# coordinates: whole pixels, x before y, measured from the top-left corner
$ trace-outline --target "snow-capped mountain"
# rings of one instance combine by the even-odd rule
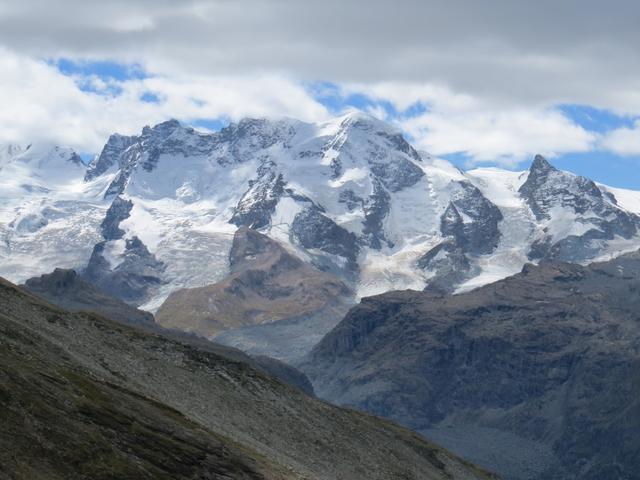
[[[12,145],[0,147],[0,222],[0,276],[17,281],[23,281],[32,276],[50,272],[57,266],[81,267],[86,262],[95,244],[100,238],[98,227],[108,206],[100,197],[100,192],[103,188],[104,179],[89,183],[84,182],[86,167],[72,149],[49,145],[33,145],[26,147]]]
[[[484,168],[464,173],[449,163],[416,151],[395,128],[364,114],[353,113],[317,125],[290,119],[246,119],[214,133],[203,133],[172,120],[143,130],[139,136],[111,135],[100,155],[86,168],[72,150],[60,148],[3,149],[0,158],[0,259],[0,274],[16,282],[61,267],[78,269],[106,290],[144,308],[155,310],[172,290],[215,283],[227,275],[232,236],[240,225],[256,229],[284,243],[297,256],[337,275],[355,287],[359,296],[406,288],[448,291],[469,289],[519,271],[526,262],[554,258],[586,263],[637,248],[640,238],[640,193],[606,187],[555,168],[538,156],[526,173]]]

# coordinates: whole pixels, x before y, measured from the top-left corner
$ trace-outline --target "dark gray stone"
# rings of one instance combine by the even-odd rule
[[[504,478],[593,480],[635,477],[640,468],[640,352],[640,252],[589,266],[545,262],[539,266],[527,265],[520,274],[461,295],[439,296],[412,291],[392,292],[364,299],[316,346],[302,368],[312,380],[316,393],[322,398],[387,417],[418,430],[449,438],[448,447],[458,454],[473,453],[475,461],[488,468],[506,468],[506,464],[494,455],[497,450],[507,457],[519,458],[522,453],[511,449],[547,446],[548,454],[539,456],[536,468],[509,464]],[[469,449],[470,442],[476,444],[481,430],[484,448]]]
[[[295,239],[304,247],[308,249],[318,249],[330,254],[341,256],[347,260],[349,268],[353,270],[358,268],[356,261],[359,250],[356,235],[339,226],[329,218],[321,213],[317,208],[309,207],[303,210],[296,215],[292,224],[291,229]]]
[[[387,241],[383,227],[383,221],[389,211],[391,198],[379,180],[373,179],[373,192],[369,197],[364,205],[364,213],[365,217],[363,222],[362,241],[370,247],[378,250],[382,248],[383,243],[390,247],[394,246],[391,242]]]
[[[441,243],[419,258],[417,265],[420,268],[434,273],[434,276],[428,280],[424,290],[438,294],[452,293],[459,284],[470,277],[473,270],[472,265],[464,251],[454,240],[449,240]]]
[[[139,305],[149,298],[154,291],[163,283],[162,277],[166,266],[155,258],[139,238],[134,236],[130,239],[126,239],[125,250],[119,264],[114,267],[105,259],[103,254],[106,242],[100,242],[95,246],[87,266],[83,274],[88,280],[107,293],[120,299],[132,305]]]
[[[152,314],[133,308],[121,300],[107,294],[80,276],[73,270],[61,269],[57,268],[52,273],[28,279],[23,286],[33,293],[64,309],[72,311],[92,311],[111,319],[125,324],[150,328],[157,328]]]
[[[105,240],[116,240],[122,238],[125,232],[119,228],[120,222],[128,218],[133,207],[133,204],[131,200],[126,200],[118,196],[113,201],[106,213],[106,215],[100,226],[102,234]]]
[[[460,246],[466,251],[473,254],[489,254],[496,248],[501,235],[498,225],[503,218],[501,211],[492,203],[471,183],[465,181],[457,183],[459,187],[452,197],[452,202],[462,222],[461,212],[470,220],[457,226],[455,232],[447,233],[443,230],[444,235],[453,235]]]
[[[286,183],[283,178],[282,174],[276,172],[275,164],[269,161],[262,164],[258,170],[258,178],[250,182],[249,188],[242,197],[235,209],[232,217],[229,222],[238,226],[245,226],[255,229],[259,229],[268,226],[271,221],[271,216],[275,210],[278,203],[285,192],[285,187]]]
[[[424,172],[420,168],[410,161],[405,159],[399,158],[394,161],[385,163],[370,162],[370,168],[373,175],[378,179],[392,192],[397,192],[403,189],[408,188],[416,184],[424,176]]]

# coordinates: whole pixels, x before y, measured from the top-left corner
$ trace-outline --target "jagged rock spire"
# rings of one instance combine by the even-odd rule
[[[530,168],[530,172],[540,174],[548,173],[548,172],[556,170],[548,161],[543,155],[537,154],[534,158]]]

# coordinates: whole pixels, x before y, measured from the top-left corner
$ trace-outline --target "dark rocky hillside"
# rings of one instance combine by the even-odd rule
[[[171,338],[226,357],[230,359],[245,362],[272,375],[288,384],[299,388],[306,393],[313,395],[313,388],[305,374],[280,361],[266,356],[252,357],[236,349],[211,342],[202,337],[177,330],[164,328],[156,323],[152,314],[135,308],[101,290],[72,270],[55,269],[54,272],[30,279],[25,282],[24,288],[55,305],[67,310],[93,312],[125,325],[131,325],[152,333],[158,333]]]
[[[7,282],[0,280],[0,407],[4,413],[0,428],[0,479],[69,478],[104,479],[110,478],[269,479],[472,479],[491,478],[487,474],[412,433],[386,421],[317,401],[244,363],[189,344],[115,323],[92,313],[72,313],[60,309]]]
[[[57,269],[50,273],[26,280],[24,287],[33,293],[64,309],[74,311],[89,311],[98,313],[119,322],[154,328],[155,322],[152,314],[135,308],[121,300],[106,293],[87,280],[78,275],[74,270]]]
[[[460,454],[493,469],[508,479],[640,479],[640,273],[640,252],[586,267],[563,263],[548,263],[525,266],[522,273],[465,294],[440,297],[424,292],[400,291],[364,299],[316,346],[304,367],[320,397],[393,419],[435,439]]]

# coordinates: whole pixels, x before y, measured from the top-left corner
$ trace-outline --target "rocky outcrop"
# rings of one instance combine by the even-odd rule
[[[373,190],[371,194],[363,205],[363,209],[364,217],[361,242],[376,250],[380,250],[384,244],[392,249],[393,244],[387,240],[384,232],[383,223],[385,218],[389,212],[390,206],[390,195],[379,180],[373,180]]]
[[[111,170],[117,172],[105,193],[106,198],[123,194],[129,182],[131,177],[138,167],[149,173],[154,170],[161,155],[179,155],[186,156],[207,154],[213,151],[214,145],[207,136],[198,133],[192,128],[183,128],[177,120],[172,119],[161,123],[153,127],[145,126],[139,136],[125,136],[114,134],[108,140],[100,155],[90,164],[85,176],[85,181],[90,181]]]
[[[0,407],[3,413],[0,434],[0,458],[3,474],[12,478],[214,478],[282,480],[306,478],[312,480],[386,480],[400,477],[408,480],[487,479],[492,476],[394,424],[318,401],[243,362],[235,361],[212,351],[117,324],[93,314],[65,312],[0,279],[0,362],[3,366],[0,381]]]
[[[640,465],[640,438],[631,433],[640,426],[640,332],[637,313],[640,308],[640,252],[586,267],[563,263],[529,264],[517,275],[464,294],[440,297],[412,291],[395,292],[364,299],[314,349],[304,367],[320,397],[390,418],[438,439],[458,453],[514,479],[578,479],[635,478]]]
[[[112,264],[106,257],[106,249],[112,245],[105,241],[96,244],[83,275],[91,282],[109,294],[133,305],[139,305],[149,298],[156,288],[162,284],[162,273],[165,267],[163,263],[157,260],[140,239],[135,236],[129,239],[120,240],[124,243],[123,252],[116,258],[117,264]]]
[[[452,199],[440,218],[440,230],[445,239],[418,259],[417,267],[430,274],[425,287],[426,291],[441,293],[452,293],[461,283],[479,273],[479,269],[474,265],[473,258],[485,254],[490,254],[497,246],[501,235],[499,224],[503,219],[502,213],[494,204],[487,200],[477,188],[468,182],[456,182],[453,190]]]
[[[359,249],[357,238],[354,234],[339,226],[333,221],[325,215],[315,206],[311,206],[306,208],[296,215],[291,226],[292,233],[296,241],[302,246],[307,249],[317,249],[322,251],[331,255],[336,255],[345,258],[350,269],[357,269],[356,259]]]
[[[125,199],[121,197],[116,197],[107,210],[105,217],[100,226],[103,237],[106,240],[117,240],[122,238],[125,233],[122,229],[119,228],[119,224],[130,216],[130,213],[133,207],[133,201]]]
[[[121,222],[129,218],[134,205],[132,201],[121,196],[116,196],[111,203],[100,226],[101,233],[104,240],[95,244],[92,253],[82,274],[88,281],[106,293],[131,305],[137,306],[143,304],[158,288],[163,282],[164,263],[160,261],[150,252],[145,244],[136,236],[125,238],[125,232],[120,226]]]
[[[236,207],[232,216],[229,222],[239,226],[244,226],[255,229],[259,229],[268,226],[277,204],[283,195],[286,182],[284,182],[282,174],[276,171],[274,162],[266,162],[257,170],[258,178],[251,181],[249,188],[244,194]]]
[[[230,254],[230,275],[222,281],[205,287],[181,290],[172,293],[157,312],[156,319],[163,326],[197,332],[208,337],[225,330],[249,326],[303,318],[315,315],[325,315],[334,319],[334,324],[339,320],[337,316],[346,311],[352,300],[353,291],[331,274],[319,270],[295,256],[277,242],[254,230],[243,227],[236,232]]]
[[[457,187],[454,191],[450,205],[455,208],[460,218],[460,224],[449,231],[444,219],[444,213],[441,228],[443,234],[453,236],[457,244],[467,252],[477,255],[491,253],[496,247],[501,235],[499,224],[503,219],[501,211],[492,203],[484,197],[477,187],[468,182],[458,182]]]
[[[86,311],[98,313],[121,323],[152,328],[157,327],[152,314],[132,307],[121,300],[105,293],[92,284],[81,277],[74,270],[56,269],[52,273],[28,279],[23,286],[29,291],[66,310],[75,311]]]
[[[425,291],[441,294],[451,293],[455,287],[470,277],[473,272],[473,266],[463,248],[454,240],[450,240],[441,243],[419,258],[417,263],[418,267],[426,271],[432,272],[432,277],[428,280]]]

